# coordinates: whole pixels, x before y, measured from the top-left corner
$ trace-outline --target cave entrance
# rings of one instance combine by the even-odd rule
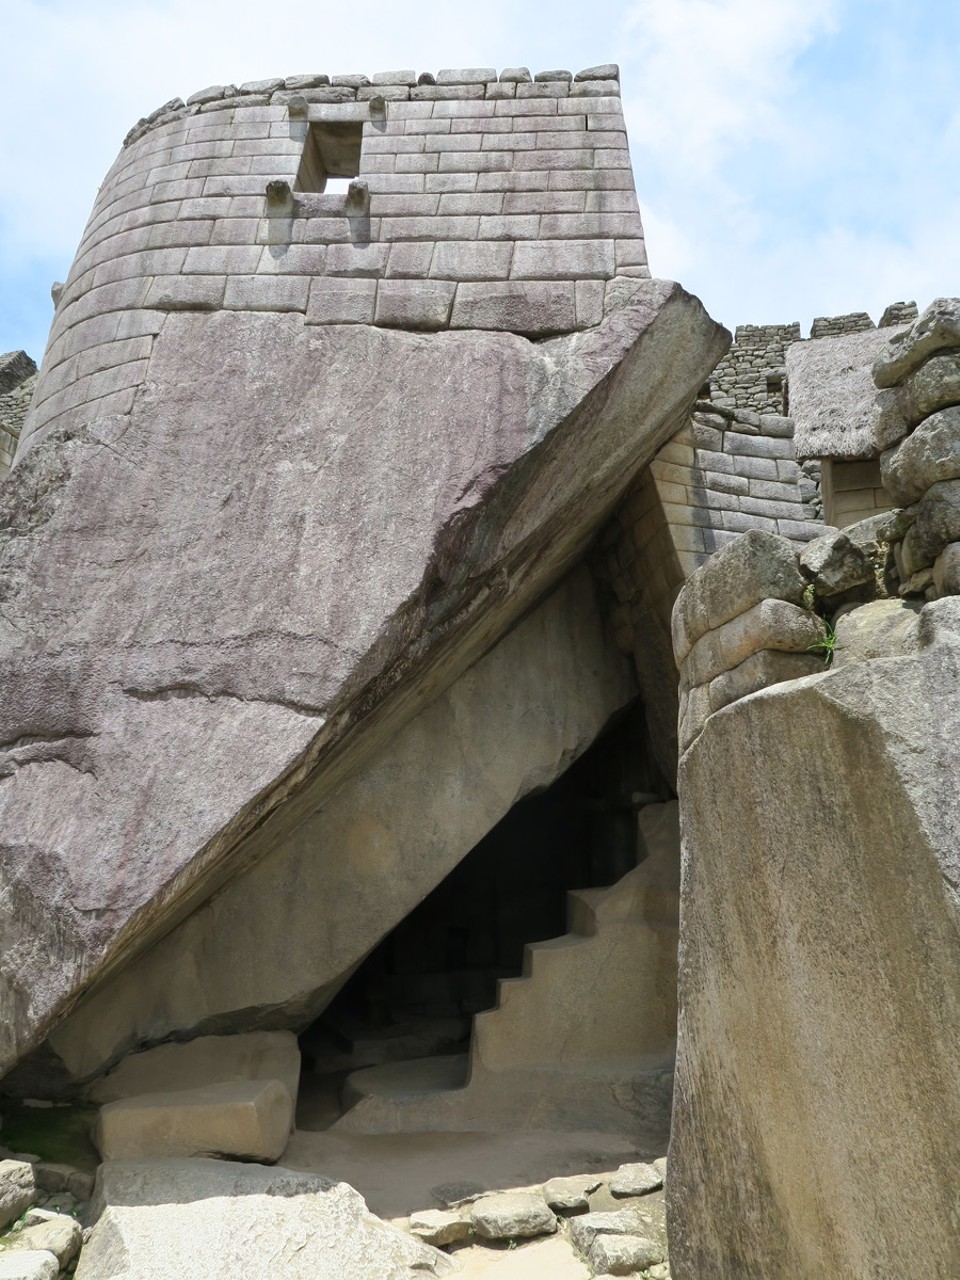
[[[497,1005],[499,981],[523,974],[525,945],[564,936],[568,929],[568,891],[613,885],[638,863],[637,810],[670,799],[673,793],[653,761],[642,706],[637,702],[627,709],[565,773],[546,790],[523,797],[414,910],[369,954],[321,1016],[300,1037],[303,1062],[298,1128],[320,1129],[336,1121],[351,1098],[346,1078],[359,1069],[442,1056],[449,1065],[462,1061],[452,1085],[464,1083],[473,1016]]]

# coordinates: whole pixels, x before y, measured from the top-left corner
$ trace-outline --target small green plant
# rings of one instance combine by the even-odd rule
[[[514,1238],[510,1238],[508,1242],[508,1250],[515,1250],[517,1247],[517,1240]]]
[[[838,638],[835,630],[828,620],[822,619],[824,631],[822,636],[808,647],[807,652],[819,652],[823,654],[825,666],[830,667],[836,651],[843,646],[837,645]]]

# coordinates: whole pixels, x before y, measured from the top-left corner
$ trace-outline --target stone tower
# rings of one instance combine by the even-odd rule
[[[356,324],[412,330],[496,330],[543,338],[598,325],[608,297],[621,297],[623,280],[649,277],[615,68],[607,65],[578,74],[547,73],[533,81],[527,71],[452,70],[426,77],[403,72],[373,76],[299,76],[203,90],[184,103],[175,99],[132,130],[102,186],[60,300],[23,444],[56,426],[129,412],[143,389],[154,344],[171,312],[287,313],[309,327]]]

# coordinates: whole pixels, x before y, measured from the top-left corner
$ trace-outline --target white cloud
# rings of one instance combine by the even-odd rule
[[[713,171],[732,149],[785,134],[786,126],[779,106],[791,87],[795,61],[815,38],[835,27],[837,0],[636,0],[626,22],[627,39],[639,67],[626,91],[633,145],[672,157],[672,163],[703,174]]]

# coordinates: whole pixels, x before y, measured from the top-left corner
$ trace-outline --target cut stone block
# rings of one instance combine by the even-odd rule
[[[708,632],[697,641],[683,663],[682,672],[685,685],[692,688],[708,683],[723,672],[734,668],[753,654],[765,648],[803,653],[825,635],[822,622],[808,610],[781,600],[765,599],[734,619]]]
[[[574,282],[570,280],[553,282],[514,282],[465,283],[458,287],[451,320],[451,327],[461,329],[498,329],[533,335],[557,333],[576,328],[576,308]]]
[[[277,1160],[288,1142],[293,1116],[293,1103],[286,1086],[277,1080],[226,1082],[191,1090],[143,1095],[106,1104],[100,1110],[94,1140],[104,1160],[208,1155],[212,1154],[271,1162]]]
[[[799,571],[796,550],[787,539],[771,533],[755,530],[745,533],[720,550],[687,581],[674,606],[672,620],[674,651],[678,664],[683,662],[698,639],[707,632],[738,616],[767,598],[785,600],[795,604],[802,603],[805,582]]]
[[[931,485],[939,481],[960,479],[960,407],[951,407],[935,413],[923,420],[899,446],[883,453],[880,460],[883,483],[896,505],[906,506],[918,501]]]
[[[713,713],[750,694],[779,683],[821,673],[825,668],[824,657],[813,654],[780,652],[772,650],[762,650],[745,659],[739,666],[716,677],[708,686],[709,707]]]
[[[164,1044],[127,1057],[110,1073],[94,1082],[87,1095],[94,1101],[104,1103],[146,1094],[201,1088],[230,1081],[251,1080],[279,1080],[284,1084],[295,1106],[299,1087],[301,1063],[298,1041],[292,1032],[277,1031],[221,1036],[204,1036],[182,1043]]]
[[[896,392],[897,407],[902,418],[908,427],[913,427],[926,417],[942,409],[960,404],[960,352],[949,352],[933,356],[917,370],[908,376]]]
[[[456,286],[450,282],[439,280],[415,281],[393,279],[381,281],[378,286],[375,319],[376,324],[388,327],[430,331],[445,328],[448,323]]]

